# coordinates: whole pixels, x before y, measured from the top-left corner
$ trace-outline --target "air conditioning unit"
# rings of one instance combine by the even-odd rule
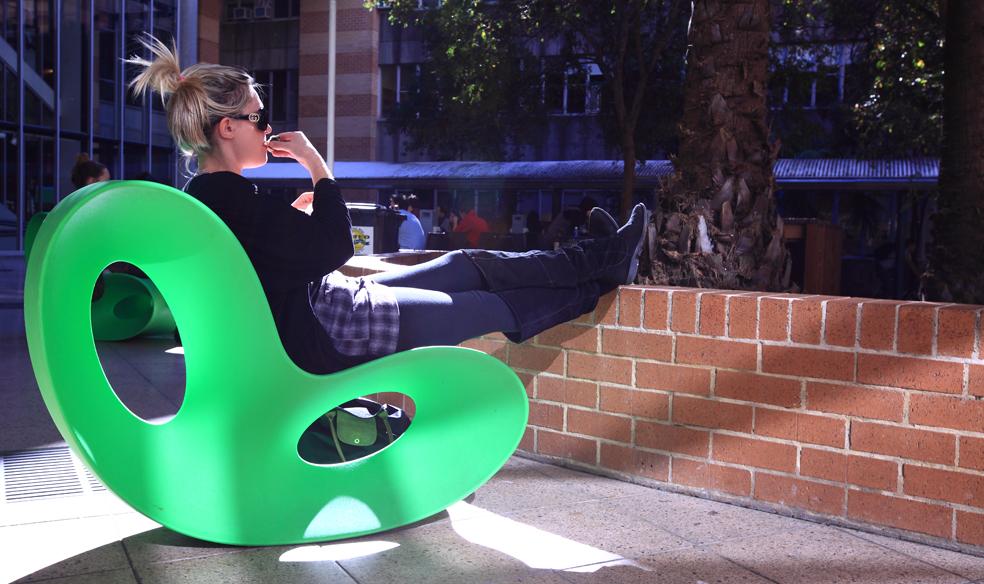
[[[243,7],[234,7],[232,13],[232,20],[246,20],[252,18],[252,9],[247,7]]]
[[[267,6],[256,6],[253,11],[253,15],[254,19],[259,19],[272,18],[273,12],[271,8]]]

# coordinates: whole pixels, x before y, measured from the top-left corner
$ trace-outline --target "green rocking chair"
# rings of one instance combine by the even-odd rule
[[[217,216],[195,199],[164,185],[127,181],[91,184],[66,198],[50,214],[38,232],[27,267],[24,310],[30,356],[45,403],[65,441],[104,484],[139,512],[175,531],[211,542],[244,545],[269,545],[331,540],[379,532],[427,518],[473,492],[496,472],[513,452],[525,429],[528,407],[524,386],[507,366],[482,352],[452,347],[431,347],[395,354],[342,372],[318,377],[298,369],[284,352],[258,278],[240,244]],[[177,415],[163,423],[148,422],[134,415],[116,396],[101,367],[93,338],[90,303],[93,284],[102,270],[114,261],[128,261],[147,273],[164,295],[181,332],[186,362],[186,393]],[[385,449],[349,463],[322,466],[308,463],[298,455],[298,440],[312,421],[341,402],[376,392],[403,392],[415,402],[416,415],[407,432]]]

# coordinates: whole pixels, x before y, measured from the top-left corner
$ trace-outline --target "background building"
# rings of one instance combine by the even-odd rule
[[[69,176],[78,155],[84,152],[107,166],[114,178],[133,178],[145,172],[169,183],[175,179],[176,159],[160,101],[134,99],[127,93],[124,81],[131,74],[120,58],[138,51],[135,39],[139,32],[151,32],[160,38],[181,37],[182,16],[195,20],[196,3],[182,0],[18,0],[0,4],[0,218],[0,253],[21,250],[23,227],[33,213],[48,209],[73,190]],[[180,43],[193,51],[182,55],[194,59],[194,40]]]

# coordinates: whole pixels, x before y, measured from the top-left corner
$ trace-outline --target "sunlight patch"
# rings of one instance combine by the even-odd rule
[[[498,515],[460,501],[447,509],[453,528],[458,534],[469,542],[502,552],[535,569],[559,569],[624,560],[622,556],[580,543]]]
[[[292,549],[282,554],[279,558],[281,562],[307,562],[340,561],[369,556],[399,547],[398,543],[386,541],[368,541],[363,542],[332,544],[317,546],[306,546]]]

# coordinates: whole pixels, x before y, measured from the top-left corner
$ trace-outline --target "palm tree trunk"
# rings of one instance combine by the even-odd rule
[[[944,88],[943,144],[941,153],[939,211],[934,219],[933,294],[941,299],[976,304],[984,302],[984,221],[984,108],[980,95],[980,82],[984,73],[984,4],[978,0],[949,0],[945,5]]]
[[[773,166],[777,148],[769,140],[766,97],[770,19],[770,0],[695,0],[684,91],[684,111],[680,126],[680,147],[675,174],[663,190],[654,223],[656,241],[651,244],[652,270],[646,277],[646,282],[737,289],[778,290],[789,287],[789,257],[782,240],[782,223],[775,209]]]

